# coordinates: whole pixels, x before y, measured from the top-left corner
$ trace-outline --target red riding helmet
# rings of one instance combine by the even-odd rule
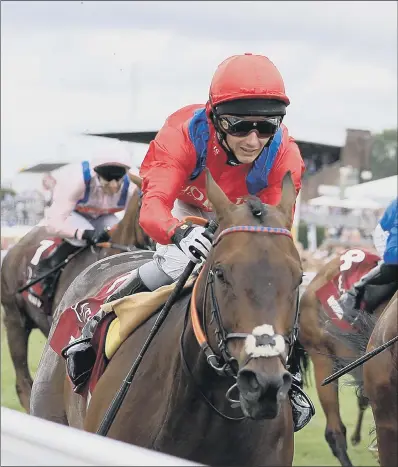
[[[241,55],[235,55],[223,61],[218,67],[213,77],[210,87],[209,94],[208,111],[213,112],[215,108],[218,114],[227,113],[237,115],[284,115],[286,107],[290,102],[285,93],[284,81],[280,73],[273,63],[266,57],[262,55],[247,54]]]

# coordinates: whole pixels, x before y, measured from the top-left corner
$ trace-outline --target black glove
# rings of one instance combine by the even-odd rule
[[[107,230],[105,229],[98,230],[94,230],[88,229],[90,230],[84,230],[83,234],[82,235],[82,239],[87,241],[90,244],[94,245],[98,243],[106,242],[110,240],[110,236]]]

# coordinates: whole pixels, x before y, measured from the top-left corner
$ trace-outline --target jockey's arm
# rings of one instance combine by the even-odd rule
[[[388,258],[386,262],[391,262],[391,256],[394,257],[394,253],[393,249],[397,247],[398,238],[397,237],[398,222],[397,213],[397,199],[395,199],[388,206],[373,233],[373,238],[374,244],[380,257],[385,260],[386,253]],[[395,250],[395,257],[397,256]],[[387,249],[390,251],[387,253]]]
[[[383,257],[385,264],[389,264],[398,265],[398,220],[396,219],[388,237],[385,250]]]
[[[84,180],[81,175],[81,170],[79,166],[75,173],[69,170],[57,182],[54,192],[53,201],[52,205],[48,208],[44,222],[49,232],[54,235],[66,238],[73,238],[77,227],[71,226],[67,220],[68,217],[75,208],[78,201],[84,196],[85,188]],[[74,183],[70,184],[73,179]]]
[[[142,189],[143,195],[140,217],[140,225],[147,234],[157,242],[161,244],[170,244],[175,228],[182,223],[170,213],[183,186],[195,168],[196,159],[192,143],[187,140],[179,129],[168,126],[164,126],[160,131],[155,139],[151,142],[146,156],[141,167],[140,174],[143,179]]]
[[[386,244],[388,236],[388,232],[384,231],[379,222],[374,230],[372,234],[374,245],[380,257],[383,258],[386,247]]]

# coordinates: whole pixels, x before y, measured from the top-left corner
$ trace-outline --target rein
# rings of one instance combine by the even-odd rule
[[[247,339],[251,337],[255,342],[256,347],[270,349],[268,357],[277,356],[281,359],[283,366],[287,368],[293,351],[293,347],[298,335],[299,307],[299,291],[297,290],[296,308],[292,331],[288,337],[277,335],[266,331],[256,335],[245,333],[228,333],[224,327],[214,288],[214,279],[215,273],[211,267],[208,272],[205,288],[202,315],[202,325],[199,317],[199,313],[196,305],[198,284],[203,274],[204,269],[202,268],[194,285],[191,298],[188,304],[180,340],[180,350],[184,369],[190,376],[207,404],[221,417],[228,420],[239,421],[247,417],[229,417],[218,410],[207,397],[195,379],[188,365],[184,354],[183,339],[188,321],[188,316],[190,315],[195,337],[209,364],[219,376],[237,378],[237,360],[228,352],[228,340],[237,339]],[[214,249],[222,238],[229,234],[238,232],[253,233],[266,233],[286,236],[292,239],[292,234],[288,229],[259,226],[249,226],[241,225],[222,230],[213,244]],[[216,321],[216,332],[217,344],[221,357],[214,352],[208,341],[206,325],[206,306],[209,287],[210,285],[211,313],[211,322]],[[237,388],[237,383],[234,383],[226,393],[226,397],[233,408],[240,406],[239,400],[234,400],[230,396],[233,390]],[[281,348],[281,342],[288,344],[289,350],[285,361],[282,356],[282,352],[277,350],[278,342]],[[253,358],[257,357],[249,353],[245,365]]]

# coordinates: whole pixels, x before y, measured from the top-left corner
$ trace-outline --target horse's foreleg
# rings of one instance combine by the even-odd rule
[[[31,390],[33,381],[29,371],[27,355],[28,351],[28,341],[32,328],[28,320],[23,314],[16,304],[8,304],[4,306],[4,322],[6,330],[8,344],[12,361],[15,371],[16,380],[15,385],[16,391],[21,405],[28,414],[29,409]]]
[[[398,443],[397,445],[398,434],[396,426],[391,425],[389,426],[378,426],[376,430],[377,432],[377,443],[379,460],[381,467],[389,467],[397,465],[398,453]],[[396,425],[396,420],[392,423]]]
[[[308,351],[313,362],[318,396],[326,417],[326,424],[325,437],[334,455],[338,459],[342,466],[353,466],[348,456],[347,450],[346,433],[346,428],[341,420],[339,408],[338,389],[338,384],[332,384],[325,386],[321,386],[322,381],[333,372],[333,364],[331,358],[327,357],[328,352],[326,348],[315,349]]]
[[[397,421],[398,417],[397,384],[398,376],[394,360],[389,352],[387,351],[368,361],[364,366],[364,390],[369,399],[373,414],[376,426],[378,454],[380,463],[382,467],[388,467],[397,465],[398,453],[398,430]]]
[[[354,433],[351,437],[351,441],[354,446],[360,443],[361,439],[361,431],[364,414],[365,411],[369,404],[369,402],[368,398],[364,395],[362,390],[361,390],[357,397],[358,406],[359,412],[357,422]]]

